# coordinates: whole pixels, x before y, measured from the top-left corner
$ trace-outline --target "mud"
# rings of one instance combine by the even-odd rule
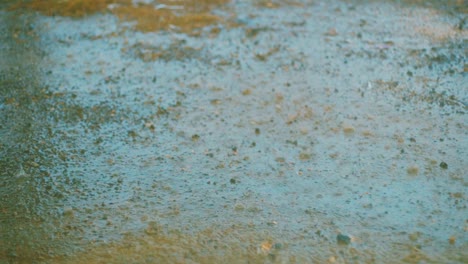
[[[0,263],[464,263],[468,262],[467,175],[467,50],[466,7],[462,1],[181,1],[32,1],[6,1],[0,4],[0,214]]]

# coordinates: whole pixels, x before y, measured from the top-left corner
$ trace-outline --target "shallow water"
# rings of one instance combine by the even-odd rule
[[[140,1],[81,1],[61,2],[2,3],[0,13],[0,229],[0,263],[250,263],[468,263],[467,177],[465,172],[468,141],[466,116],[468,97],[466,52],[467,48],[466,11],[462,1],[288,1],[204,1],[196,5],[189,1]]]

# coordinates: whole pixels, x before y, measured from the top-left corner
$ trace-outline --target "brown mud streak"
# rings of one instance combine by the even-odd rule
[[[106,11],[109,4],[131,4],[131,0],[73,0],[65,1],[55,0],[49,1],[35,0],[30,1],[18,3],[13,5],[10,9],[13,10],[24,8],[32,10],[37,11],[47,16],[55,16],[55,15],[68,17],[79,18],[97,13]]]
[[[197,34],[196,30],[211,25],[215,25],[222,22],[222,18],[211,13],[213,9],[229,2],[229,0],[204,0],[198,1],[192,0],[158,1],[158,6],[147,4],[134,5],[131,0],[88,0],[48,1],[34,0],[29,2],[16,4],[11,7],[10,10],[27,9],[37,11],[47,16],[53,16],[55,15],[76,18],[80,18],[97,13],[110,12],[124,21],[137,21],[135,28],[140,31],[147,32],[165,30],[170,30],[182,32],[188,34]],[[111,4],[116,6],[113,8],[108,8]]]
[[[202,28],[216,23],[221,20],[219,17],[208,13],[190,13],[182,15],[175,14],[173,11],[165,9],[166,10],[158,10],[144,6],[136,7],[125,6],[116,8],[115,13],[121,20],[137,21],[136,29],[140,31],[146,32],[164,30],[175,28],[178,31],[185,33],[191,33],[196,29]]]

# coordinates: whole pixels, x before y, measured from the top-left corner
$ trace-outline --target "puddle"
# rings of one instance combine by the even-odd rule
[[[0,190],[0,263],[222,263],[464,263],[468,261],[467,177],[467,88],[466,42],[468,34],[463,21],[466,14],[460,1],[449,1],[445,6],[436,1],[91,1],[33,1],[2,3],[0,11]]]

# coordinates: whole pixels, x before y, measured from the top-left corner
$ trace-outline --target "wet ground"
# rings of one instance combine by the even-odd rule
[[[468,51],[467,8],[462,1],[183,1],[71,0],[67,1],[2,1],[0,14],[0,263],[468,263],[467,157]]]

